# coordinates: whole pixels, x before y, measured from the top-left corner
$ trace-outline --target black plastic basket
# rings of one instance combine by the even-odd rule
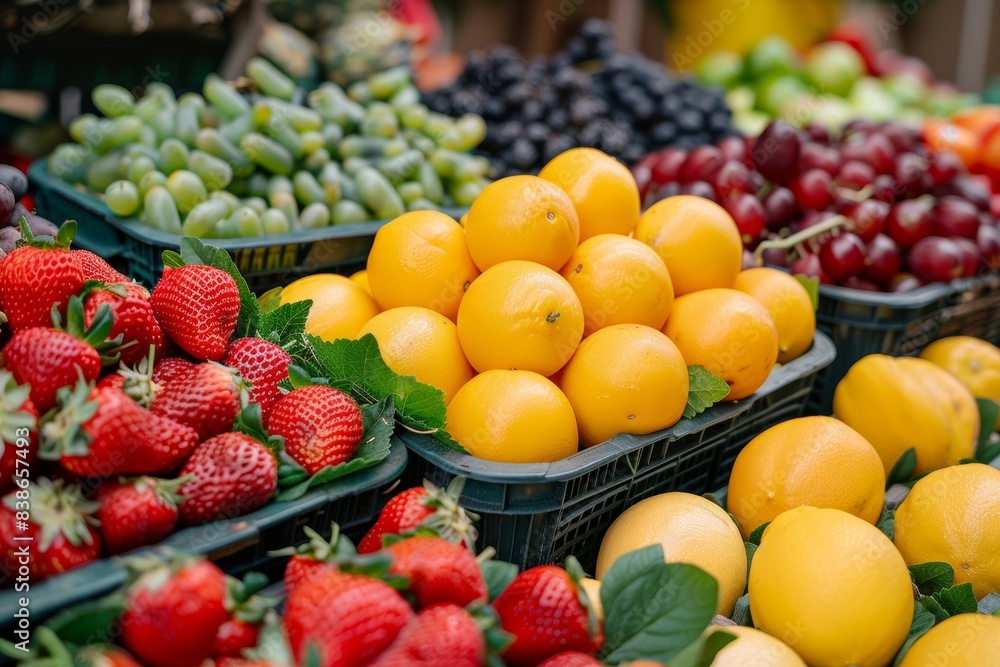
[[[181,237],[154,229],[137,220],[118,219],[103,201],[50,174],[47,168],[47,158],[34,162],[29,169],[29,180],[37,190],[35,197],[38,213],[57,223],[67,219],[77,220],[79,227],[74,245],[100,255],[126,274],[148,285],[155,284],[163,270],[162,255],[164,250],[177,250]],[[252,292],[260,294],[275,286],[283,286],[304,275],[329,272],[349,274],[364,268],[376,233],[388,220],[331,226],[322,229],[296,231],[286,234],[244,239],[211,239],[210,243],[229,251]],[[464,208],[445,211],[456,218],[464,213]]]
[[[332,522],[337,522],[345,535],[357,541],[374,522],[389,496],[386,491],[395,485],[407,466],[407,449],[394,439],[389,457],[379,464],[313,489],[294,501],[274,502],[257,511],[233,520],[219,521],[178,531],[157,545],[136,550],[127,555],[151,555],[165,558],[172,550],[206,556],[229,574],[240,575],[251,570],[267,570],[271,559],[268,552],[305,542],[303,527],[310,526],[327,535]],[[104,595],[123,584],[128,576],[118,558],[105,558],[33,585],[28,592],[0,591],[0,629],[13,626],[20,596],[29,598],[32,626],[68,606]]]
[[[558,562],[573,554],[587,567],[593,568],[604,533],[624,510],[641,500],[667,491],[712,492],[726,485],[737,454],[754,436],[776,424],[803,414],[817,374],[832,362],[836,354],[830,339],[817,332],[811,349],[800,358],[775,369],[761,388],[746,400],[716,405],[692,420],[683,420],[669,429],[642,436],[622,435],[557,462],[534,464],[493,463],[452,450],[431,437],[407,433],[400,435],[411,451],[411,474],[425,478],[441,487],[458,475],[467,477],[460,504],[481,516],[479,547],[494,546],[498,558],[525,567]]]
[[[1000,345],[1000,275],[994,274],[981,277],[960,279],[950,284],[931,284],[909,292],[896,294],[879,293],[821,285],[817,322],[819,329],[830,337],[837,350],[837,359],[821,373],[810,401],[810,409],[817,414],[830,414],[835,387],[853,364],[866,355],[877,353],[899,356],[913,356],[918,354],[930,343],[940,338],[958,335],[972,336]]]

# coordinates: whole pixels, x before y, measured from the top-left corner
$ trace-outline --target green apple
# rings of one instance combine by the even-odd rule
[[[772,36],[762,40],[753,47],[747,56],[746,69],[748,76],[752,79],[759,80],[766,77],[792,73],[800,69],[799,59],[797,54],[789,42],[780,37]]]
[[[729,89],[737,84],[743,72],[743,60],[738,54],[728,51],[719,51],[708,55],[700,61],[695,70],[696,76],[705,83]]]
[[[880,80],[872,77],[864,77],[858,80],[850,94],[848,100],[855,109],[859,117],[867,118],[874,121],[884,121],[892,119],[898,112],[901,106],[897,99],[888,93]]]
[[[885,77],[882,82],[889,94],[905,105],[922,105],[928,96],[928,88],[921,78],[913,74],[902,73]]]
[[[756,95],[750,87],[743,85],[734,88],[726,94],[726,103],[734,113],[753,110],[756,102]]]
[[[759,87],[758,100],[758,107],[763,110],[772,114],[778,114],[783,107],[791,100],[808,91],[808,87],[798,76],[786,74],[765,80]]]
[[[733,126],[740,132],[746,136],[758,136],[770,122],[772,120],[770,116],[761,112],[751,110],[734,114],[733,119]]]
[[[807,60],[806,69],[807,75],[819,92],[843,97],[849,93],[857,80],[864,73],[866,68],[864,60],[854,48],[841,42],[825,42],[814,47]]]

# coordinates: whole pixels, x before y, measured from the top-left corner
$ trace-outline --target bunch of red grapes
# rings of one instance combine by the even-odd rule
[[[837,138],[816,125],[800,130],[783,121],[773,121],[757,139],[732,136],[688,151],[671,147],[645,157],[633,168],[645,205],[679,193],[700,196],[721,204],[736,221],[745,242],[745,265],[765,263],[819,278],[820,282],[873,291],[907,291],[931,282],[945,282],[1000,268],[1000,195],[991,194],[987,179],[968,173],[954,152],[932,152],[916,130],[894,123],[875,124],[859,120],[848,125]],[[756,258],[752,251],[764,242]],[[814,234],[803,231],[815,226]]]

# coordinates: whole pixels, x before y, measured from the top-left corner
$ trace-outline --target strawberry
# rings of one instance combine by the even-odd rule
[[[47,577],[82,565],[96,559],[100,551],[100,535],[93,526],[95,522],[91,515],[96,508],[96,504],[85,500],[78,485],[67,485],[61,480],[53,481],[43,477],[23,488],[9,493],[0,503],[0,576],[0,583],[11,583],[17,575],[23,581],[37,582]],[[25,495],[30,499],[30,512],[26,512]]]
[[[259,634],[259,624],[247,622],[236,618],[230,618],[219,626],[211,651],[211,655],[217,657],[240,657],[243,650],[255,648],[258,644]]]
[[[472,616],[462,608],[453,604],[438,604],[422,610],[400,633],[390,648],[372,663],[370,667],[481,667],[484,663],[486,652],[485,641],[481,630]]]
[[[114,337],[121,336],[123,348],[121,352],[121,362],[128,364],[136,364],[150,353],[150,347],[154,348],[156,357],[161,354],[165,345],[165,340],[159,324],[154,316],[148,293],[142,286],[132,283],[91,291],[84,300],[84,310],[85,324],[90,327],[101,304],[107,304],[111,312],[113,324],[109,336]]]
[[[84,667],[142,667],[134,658],[123,649],[110,645],[96,645],[85,647],[79,650],[75,656],[74,664],[78,664]]]
[[[292,362],[291,358],[283,348],[272,342],[258,338],[242,338],[233,342],[226,353],[224,364],[239,371],[243,379],[250,385],[249,401],[260,405],[263,425],[267,426],[270,413],[274,405],[283,394],[278,387],[279,383],[288,377],[288,367]]]
[[[21,224],[22,243],[0,262],[0,311],[4,312],[11,328],[15,332],[32,327],[51,327],[53,309],[64,314],[70,297],[79,294],[84,286],[84,273],[76,258],[67,250],[76,230],[76,223],[71,221],[62,226],[56,239],[46,241],[34,239],[26,222]]]
[[[74,249],[69,252],[75,258],[82,269],[85,280],[97,280],[108,284],[117,283],[130,284],[130,279],[115,269],[101,257],[89,251],[80,249]]]
[[[154,415],[136,403],[120,389],[107,387],[95,388],[80,380],[74,389],[64,388],[60,391],[60,409],[42,428],[39,456],[46,460],[58,460],[63,468],[76,475],[84,477],[112,477],[118,475],[166,474],[177,470],[198,446],[198,437],[193,429],[168,419]]]
[[[338,571],[340,560],[350,557],[356,553],[354,547],[346,537],[342,536],[338,525],[333,522],[330,540],[325,539],[309,526],[304,527],[303,531],[309,539],[302,545],[278,552],[271,552],[272,556],[291,555],[284,571],[285,588],[287,593],[318,575],[330,571]]]
[[[502,629],[516,637],[514,641],[502,654],[503,660],[514,667],[532,667],[561,652],[572,651],[593,654],[603,645],[603,636],[599,623],[577,583],[584,573],[572,556],[567,561],[568,571],[556,566],[539,566],[520,573],[495,600],[493,605],[500,618]]]
[[[283,665],[271,662],[260,660],[255,660],[233,657],[219,657],[214,662],[215,667],[287,667],[287,665]]]
[[[14,479],[20,469],[22,478],[32,470],[37,457],[37,431],[39,414],[29,396],[30,388],[26,385],[18,385],[8,371],[0,370],[0,493],[3,493],[14,485]]]
[[[181,520],[189,525],[206,523],[217,519],[232,518],[251,512],[266,504],[277,488],[277,462],[271,451],[258,441],[242,433],[225,433],[209,439],[199,445],[180,474],[193,478],[181,487],[179,492],[184,498],[180,506]]]
[[[224,271],[205,265],[189,265],[165,270],[150,299],[157,319],[165,333],[187,353],[200,360],[220,361],[224,356],[237,324],[240,311],[240,294],[235,279]]]
[[[444,539],[471,547],[475,545],[477,534],[474,524],[480,517],[461,508],[457,500],[464,485],[464,478],[456,477],[446,490],[438,489],[428,482],[422,487],[416,487],[402,491],[390,500],[383,509],[375,523],[358,545],[358,554],[375,553],[383,548],[383,535],[401,535],[413,531],[419,527],[428,527]]]
[[[152,376],[152,381],[161,386],[169,382],[174,378],[190,372],[196,364],[184,359],[177,357],[171,357],[162,359],[156,362]]]
[[[213,362],[192,365],[187,371],[175,371],[169,380],[161,383],[149,408],[153,414],[169,418],[193,428],[201,441],[231,430],[242,405],[242,382],[231,369]]]
[[[555,655],[539,665],[539,667],[604,667],[605,664],[588,654],[572,651],[568,651]]]
[[[230,617],[218,628],[211,652],[213,658],[230,657],[241,658],[245,649],[253,649],[257,647],[262,625],[266,622],[270,624],[277,624],[277,617],[272,610],[281,602],[280,598],[265,597],[257,594],[269,584],[268,577],[256,572],[249,572],[242,582],[232,578],[229,579],[229,591],[226,607]]]
[[[389,647],[400,632],[414,616],[412,609],[399,593],[384,582],[361,575],[336,572],[326,572],[311,580],[308,585],[296,588],[288,597],[284,621],[289,641],[297,664],[304,664],[309,653],[315,651],[319,658],[318,667],[363,667]]]
[[[226,607],[228,584],[225,574],[214,564],[203,560],[189,560],[178,563],[162,564],[140,576],[127,592],[126,610],[120,620],[121,634],[125,647],[145,665],[152,667],[196,667],[209,657],[219,628],[230,617]]]
[[[449,603],[463,607],[475,602],[487,602],[487,586],[478,562],[466,548],[436,537],[413,537],[396,542],[385,549],[393,558],[391,573],[407,577],[409,581],[407,591],[414,596],[418,609],[441,603]]]
[[[185,480],[165,480],[144,476],[129,480],[106,480],[98,487],[95,500],[101,505],[94,517],[100,522],[105,555],[112,556],[143,546],[156,543],[168,536],[176,526],[179,516],[178,506],[180,501],[177,490]]]
[[[269,434],[284,437],[286,453],[311,476],[328,466],[335,466],[349,461],[360,445],[363,437],[363,420],[359,406],[353,398],[338,390],[322,385],[311,385],[294,390],[279,399],[272,409],[268,424]]]

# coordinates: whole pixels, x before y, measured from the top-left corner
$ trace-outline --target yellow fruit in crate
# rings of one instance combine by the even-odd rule
[[[602,604],[600,596],[600,582],[595,579],[587,577],[581,579],[579,583],[580,587],[587,596],[589,602],[598,620],[603,621],[604,619]]]
[[[771,315],[777,329],[779,346],[777,362],[784,364],[804,354],[811,346],[816,326],[816,317],[811,298],[803,285],[794,277],[782,271],[769,268],[753,268],[739,272],[733,288],[749,295],[761,303]]]
[[[972,463],[940,469],[919,480],[896,511],[894,543],[909,565],[931,562],[947,562],[954,568],[956,584],[970,582],[978,600],[993,592],[1000,593],[1000,470],[984,464]]]
[[[576,420],[569,402],[557,386],[537,373],[521,370],[489,370],[473,378],[458,391],[447,408],[447,429],[450,435],[472,455],[486,460],[511,463],[551,462],[565,458],[577,452],[578,445]]]
[[[659,201],[642,214],[635,231],[635,238],[656,250],[667,266],[677,296],[712,288],[731,288],[742,267],[742,242],[735,222],[725,209],[710,200],[690,195],[679,195]]]
[[[840,510],[799,507],[785,512],[774,519],[764,532],[750,567],[748,590],[752,619],[759,629],[784,641],[812,667],[886,667],[908,635],[914,607],[911,579],[905,563],[893,544],[879,529],[865,521]]]
[[[501,179],[487,186],[475,200],[469,210],[465,225],[469,251],[476,265],[483,271],[493,266],[509,260],[524,260],[538,263],[557,271],[561,269],[580,241],[580,225],[578,215],[568,195],[555,184],[535,176],[521,175]]]
[[[906,653],[899,667],[984,667],[997,664],[1000,641],[1000,617],[977,613],[963,613],[948,618],[934,626],[917,640]]]
[[[629,169],[609,155],[593,148],[574,148],[554,157],[539,173],[539,177],[557,185],[569,195],[579,216],[580,242],[600,234],[612,234],[627,235],[636,227],[640,214],[640,198],[637,183]]]
[[[414,306],[428,308],[455,320],[460,303],[469,285],[480,273],[470,257],[464,232],[457,222],[445,214],[434,211],[413,211],[398,217],[378,230],[367,263],[367,278],[376,301],[382,310],[405,306]]]
[[[871,443],[879,454],[887,473],[908,449],[915,448],[917,474],[957,464],[961,459],[973,457],[979,430],[978,407],[971,393],[952,375],[931,362],[917,358],[897,358],[873,353],[854,364],[836,387],[833,402],[834,415],[856,430]]]
[[[450,401],[458,390],[473,377],[474,371],[464,355],[460,344],[456,325],[446,317],[429,309],[414,307],[401,307],[382,312],[371,319],[358,333],[359,338],[370,333],[376,338],[383,359],[392,370],[401,375],[413,375],[419,381],[444,390],[446,402]]]
[[[374,298],[374,295],[372,294],[367,272],[367,270],[361,270],[351,275],[349,278],[363,288],[368,294]]]
[[[688,366],[701,365],[714,375],[726,381],[730,388],[726,401],[742,399],[754,393],[767,378],[776,361],[778,350],[778,333],[770,314],[757,300],[737,290],[717,288],[705,290],[685,295],[675,300],[672,312],[663,332],[673,340],[682,354]]]
[[[582,242],[562,269],[561,274],[570,284],[582,303],[585,321],[584,337],[603,327],[624,323],[641,324],[658,329],[662,328],[670,313],[674,299],[672,283],[665,264],[651,248],[634,239],[614,234],[601,234]]]
[[[487,270],[471,285],[462,302],[458,316],[458,333],[464,352],[474,368],[480,372],[495,369],[512,369],[533,371],[548,377],[562,368],[575,351],[583,336],[584,318],[580,301],[566,280],[554,271],[542,265],[525,261],[508,261]]]
[[[669,492],[643,500],[625,511],[609,528],[602,541],[595,574],[600,581],[619,557],[631,551],[655,544],[662,545],[666,562],[688,563],[698,566],[713,576],[720,586],[717,613],[727,616],[731,615],[737,599],[743,594],[746,583],[747,565],[745,546],[737,526],[723,509],[704,497],[682,492]]]
[[[587,447],[603,442],[619,433],[647,434],[671,426],[681,418],[688,398],[688,372],[684,359],[672,341],[658,330],[638,324],[623,324],[601,329],[584,340],[559,375],[558,382],[576,413],[581,445]]]
[[[734,635],[737,639],[727,645],[716,655],[710,667],[807,667],[805,663],[790,647],[778,639],[759,630],[742,626],[722,626],[720,627],[710,627],[707,631],[720,631]]]
[[[375,302],[367,292],[355,282],[345,276],[333,274],[316,274],[295,281],[282,289],[280,297],[280,305],[307,300],[313,301],[306,323],[306,332],[330,341],[340,338],[355,338],[360,328],[379,312]]]
[[[840,509],[875,525],[882,513],[886,477],[880,457],[870,443],[843,422],[825,416],[810,416],[786,421],[770,428],[756,437],[739,453],[734,464],[728,489],[727,507],[736,519],[745,537],[786,510],[805,505],[822,508]]]
[[[938,340],[932,343],[921,352],[920,357],[937,364],[951,373],[977,397],[986,398],[1000,403],[1000,349],[988,342],[977,338],[966,336],[956,336]],[[1000,430],[1000,416],[995,427]]]

